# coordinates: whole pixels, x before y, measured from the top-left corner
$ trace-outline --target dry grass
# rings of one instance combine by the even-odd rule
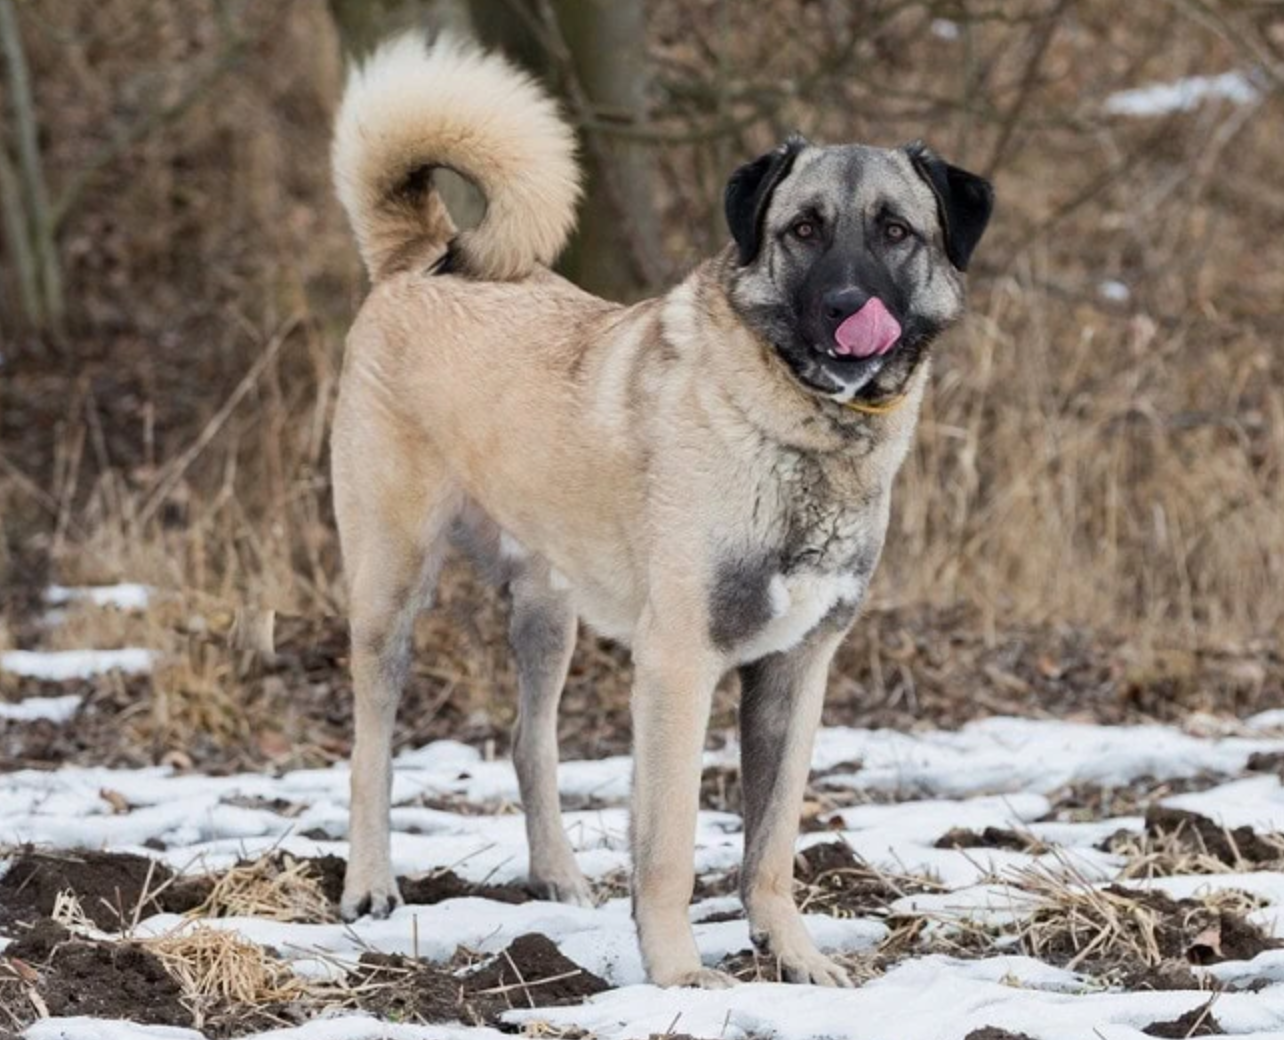
[[[218,1002],[235,1007],[255,1007],[302,999],[313,989],[280,960],[268,954],[262,946],[245,939],[232,930],[187,922],[170,933],[143,941],[142,945],[159,958],[169,972],[182,986],[186,1000],[195,1008]]]
[[[679,264],[722,243],[717,200],[729,166],[796,125],[819,139],[901,140],[924,135],[957,161],[995,171],[1001,206],[973,276],[973,316],[943,346],[917,441],[898,486],[887,551],[873,594],[878,606],[973,603],[987,636],[1012,623],[1092,624],[1127,638],[1142,671],[1173,646],[1263,639],[1277,651],[1284,606],[1284,388],[1277,349],[1284,243],[1275,232],[1284,200],[1271,186],[1283,156],[1277,95],[1245,110],[1215,104],[1157,121],[1103,118],[1099,101],[1114,87],[1242,66],[1247,59],[1221,36],[1174,11],[1078,3],[1054,34],[1038,77],[1022,85],[1036,27],[1022,17],[976,19],[964,62],[925,29],[936,7],[910,3],[885,25],[871,26],[855,73],[832,84],[821,105],[795,99],[732,140],[661,148],[661,207],[669,250]],[[189,634],[190,620],[264,606],[312,617],[344,613],[324,451],[347,323],[362,292],[359,269],[327,181],[328,118],[341,80],[339,49],[322,5],[256,4],[244,27],[255,41],[234,77],[97,181],[66,228],[64,246],[81,335],[73,378],[58,365],[15,365],[0,471],[0,584],[55,575],[66,584],[136,579],[175,593],[183,619],[79,621],[59,639],[100,646],[143,637],[168,653],[145,712],[129,720],[139,742],[165,751],[201,732],[233,745],[270,720],[255,692]],[[212,0],[175,12],[164,4],[46,2],[38,18],[23,8],[51,170],[75,170],[129,106],[182,87],[191,64],[207,57],[216,22]],[[653,53],[678,119],[709,107],[676,87],[707,67],[698,40],[725,48],[734,81],[790,82],[830,33],[821,5],[733,7],[725,38],[685,4],[659,3],[651,14]],[[446,610],[422,629],[432,666],[464,702],[491,707],[512,690],[498,601],[459,568],[445,582]],[[596,643],[578,657],[603,703],[621,700],[628,674]],[[1107,277],[1129,284],[1130,302],[1103,301],[1096,288]]]
[[[1256,841],[1273,848],[1275,855],[1268,859],[1246,856],[1239,850],[1236,836],[1230,828],[1221,828],[1225,847],[1214,850],[1209,848],[1199,834],[1170,831],[1122,836],[1110,843],[1110,852],[1125,858],[1125,865],[1120,874],[1120,879],[1141,879],[1187,875],[1210,875],[1284,869],[1284,834],[1272,833],[1256,836]],[[1226,856],[1224,848],[1228,848],[1232,854]]]
[[[287,854],[268,853],[249,863],[235,866],[219,875],[207,899],[192,913],[197,916],[236,917],[256,917],[275,921],[321,923],[337,920],[331,903],[309,864],[296,860]]]
[[[1171,961],[1199,963],[1222,959],[1222,923],[1227,917],[1242,922],[1243,915],[1260,905],[1243,892],[1228,889],[1214,890],[1198,899],[1177,901],[1113,886],[1104,888],[1068,883],[1064,878],[1051,878],[1031,889],[1041,900],[1018,931],[1022,948],[1029,956],[1073,970],[1091,970],[1094,976],[1136,980],[1139,970],[1152,969]]]

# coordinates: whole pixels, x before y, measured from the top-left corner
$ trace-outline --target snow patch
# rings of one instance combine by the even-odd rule
[[[132,674],[151,672],[156,655],[154,651],[141,648],[125,648],[116,650],[10,651],[0,654],[0,670],[27,677],[51,681],[65,681],[71,679],[85,678],[115,670]]]
[[[117,585],[95,586],[72,586],[51,585],[44,593],[45,602],[51,606],[64,606],[71,603],[87,603],[98,608],[113,608],[124,611],[140,612],[146,609],[150,600],[152,590],[146,585],[135,583],[122,583]]]
[[[67,721],[77,710],[83,699],[81,695],[70,694],[57,697],[32,697],[13,703],[0,703],[0,720],[28,722],[32,721],[45,720],[60,723]]]
[[[1160,83],[1113,93],[1105,102],[1105,111],[1110,114],[1134,117],[1151,117],[1192,110],[1205,100],[1218,99],[1237,104],[1250,104],[1260,100],[1261,94],[1248,75],[1242,72],[1232,71],[1220,75],[1184,77],[1170,83]]]

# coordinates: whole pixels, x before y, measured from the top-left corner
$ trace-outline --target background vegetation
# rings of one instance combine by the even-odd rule
[[[971,273],[972,317],[942,346],[916,447],[898,484],[892,528],[869,615],[840,662],[834,709],[858,714],[887,709],[948,722],[988,704],[1014,711],[1104,710],[1129,698],[1154,713],[1165,703],[1225,709],[1279,698],[1284,588],[1284,388],[1278,342],[1284,332],[1283,11],[1256,0],[1165,0],[1128,6],[1096,0],[651,0],[475,0],[470,4],[289,0],[0,0],[2,57],[0,343],[0,647],[41,641],[30,611],[44,582],[146,581],[170,594],[143,623],[180,663],[119,701],[147,758],[175,751],[197,726],[215,746],[238,746],[252,727],[281,737],[254,752],[281,758],[306,737],[341,755],[344,716],[325,740],[282,714],[299,692],[242,683],[242,671],[192,648],[238,611],[271,609],[300,618],[301,645],[315,646],[344,608],[327,482],[326,441],[345,330],[364,294],[363,277],[329,182],[328,139],[346,59],[394,26],[427,18],[504,46],[553,82],[582,133],[594,188],[566,271],[592,288],[626,299],[661,288],[726,240],[719,202],[728,172],[796,129],[819,140],[895,144],[917,137],[997,182],[999,211]],[[498,604],[460,569],[450,570],[443,615],[424,624],[417,711],[500,734],[511,706]],[[1124,89],[1231,71],[1244,75],[1240,98],[1211,97],[1159,115],[1129,115],[1110,99]],[[586,640],[571,685],[581,712],[621,704],[627,673],[611,648]],[[329,705],[341,693],[340,666],[319,698]],[[125,622],[98,642],[138,637]]]

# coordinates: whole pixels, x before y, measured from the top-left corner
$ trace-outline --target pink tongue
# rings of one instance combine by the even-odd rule
[[[890,313],[880,299],[873,297],[858,311],[847,318],[835,331],[836,352],[841,355],[849,355],[862,358],[883,354],[897,341],[902,331],[898,321]]]

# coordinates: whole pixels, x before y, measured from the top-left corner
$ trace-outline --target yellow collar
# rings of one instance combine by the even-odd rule
[[[876,416],[889,414],[900,408],[907,401],[909,394],[902,393],[879,403],[868,403],[855,401],[839,402],[847,409],[863,414]]]

